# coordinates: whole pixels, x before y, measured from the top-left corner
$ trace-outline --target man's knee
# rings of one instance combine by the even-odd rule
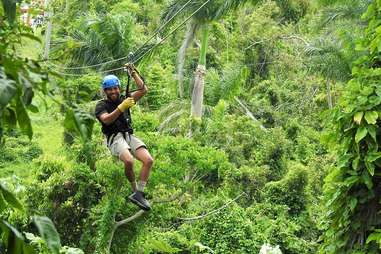
[[[150,156],[148,156],[143,163],[147,166],[150,167],[152,167],[154,161],[152,157]]]

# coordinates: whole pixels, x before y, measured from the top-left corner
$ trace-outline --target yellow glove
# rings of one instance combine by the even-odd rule
[[[118,109],[122,112],[123,112],[127,109],[130,108],[135,105],[135,102],[133,98],[131,97],[127,97],[129,98],[126,98],[123,102],[118,105]]]

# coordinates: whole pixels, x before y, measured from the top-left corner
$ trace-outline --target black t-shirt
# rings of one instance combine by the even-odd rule
[[[99,118],[103,113],[110,113],[114,111],[117,107],[125,98],[125,96],[120,96],[120,98],[116,101],[112,101],[108,99],[104,99],[99,101],[96,106],[95,111],[95,115],[102,125],[102,132],[106,135],[110,135],[114,133],[121,132],[127,132],[131,134],[133,133],[133,131],[131,117],[129,109],[125,110],[124,114],[122,114],[112,123],[108,125],[104,124]]]

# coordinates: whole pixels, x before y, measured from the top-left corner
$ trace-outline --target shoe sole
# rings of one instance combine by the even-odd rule
[[[143,205],[143,204],[136,200],[130,197],[128,197],[129,200],[140,208],[145,211],[149,211],[152,209],[149,207],[147,207]]]

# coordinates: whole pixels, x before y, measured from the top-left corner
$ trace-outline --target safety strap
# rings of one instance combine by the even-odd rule
[[[113,144],[114,140],[118,133],[123,133],[122,134],[123,138],[128,142],[127,137],[127,133],[129,138],[131,141],[131,134],[128,132],[118,132],[116,133],[114,133],[110,135],[107,135],[107,139],[106,142],[108,147],[109,147]]]
[[[115,136],[119,133],[114,133],[110,135],[107,135],[107,138],[106,143],[108,147],[111,146],[112,142],[113,143]]]

